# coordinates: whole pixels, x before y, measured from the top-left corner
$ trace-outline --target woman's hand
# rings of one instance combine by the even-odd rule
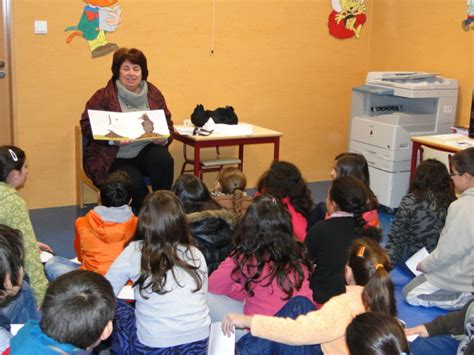
[[[130,144],[134,142],[131,140],[125,140],[123,141],[115,141],[115,144],[120,147],[123,146],[129,145]]]
[[[53,249],[48,245],[44,243],[37,241],[37,244],[40,250],[48,252],[52,254],[54,253]]]
[[[166,138],[158,138],[160,139],[156,139],[152,140],[152,143],[156,145],[161,145],[163,146],[167,144],[168,143],[168,139]]]
[[[246,328],[250,328],[253,317],[240,314],[230,313],[225,316],[221,323],[222,330],[225,335],[230,336],[234,331],[236,327],[241,329]]]
[[[405,329],[405,332],[406,336],[415,335],[417,334],[422,337],[428,337],[429,335],[425,326],[424,325],[420,325],[412,328]]]

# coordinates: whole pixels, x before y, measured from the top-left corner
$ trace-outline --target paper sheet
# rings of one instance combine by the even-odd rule
[[[127,300],[134,300],[134,293],[133,289],[131,285],[127,285],[125,286],[124,286],[118,295],[117,298]]]
[[[408,342],[412,342],[420,335],[418,334],[412,334],[414,335],[406,336]]]
[[[54,255],[49,252],[43,251],[41,251],[40,255],[40,259],[42,263],[45,263],[54,256]]]
[[[10,330],[12,335],[15,336],[18,332],[24,325],[25,324],[11,324],[10,326]]]
[[[428,256],[429,256],[429,252],[427,251],[426,247],[424,247],[421,249],[412,256],[406,262],[407,267],[412,271],[415,276],[421,275],[423,273],[415,269],[418,264],[420,262]]]
[[[210,332],[209,345],[209,350],[208,355],[234,355],[235,349],[235,335],[234,333],[229,337],[223,334],[221,327],[221,322],[216,322],[211,324]]]

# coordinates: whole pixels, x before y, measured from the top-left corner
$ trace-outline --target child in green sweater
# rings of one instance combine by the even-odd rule
[[[25,202],[17,191],[25,184],[28,174],[28,166],[25,153],[22,149],[14,146],[0,146],[0,223],[20,231],[23,237],[23,244],[25,252],[25,272],[28,278],[34,293],[37,304],[41,305],[48,284],[40,258],[40,248],[52,252],[51,248],[45,244],[38,242],[35,235],[30,219],[28,209]]]

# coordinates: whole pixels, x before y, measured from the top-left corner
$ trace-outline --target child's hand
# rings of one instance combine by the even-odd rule
[[[40,250],[48,252],[52,254],[54,253],[53,249],[48,245],[44,243],[38,241],[37,244]]]
[[[424,271],[422,267],[421,262],[417,264],[416,269],[416,270],[424,273]]]
[[[252,319],[254,317],[240,314],[231,313],[226,315],[221,324],[224,335],[230,336],[235,330],[235,328],[250,328]]]
[[[412,328],[405,329],[405,332],[406,336],[415,335],[417,334],[422,337],[428,337],[429,335],[425,326],[424,325],[420,325]]]

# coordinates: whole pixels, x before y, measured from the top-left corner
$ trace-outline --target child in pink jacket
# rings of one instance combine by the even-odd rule
[[[290,214],[279,200],[269,195],[262,195],[257,197],[247,211],[235,236],[234,242],[235,248],[231,255],[221,263],[219,267],[209,278],[209,289],[208,302],[212,321],[220,321],[223,315],[231,311],[239,310],[248,315],[258,314],[267,315],[275,315],[292,297],[303,296],[312,301],[312,294],[308,280],[311,264],[308,260],[304,246],[294,238]],[[237,336],[246,334],[243,332]]]

